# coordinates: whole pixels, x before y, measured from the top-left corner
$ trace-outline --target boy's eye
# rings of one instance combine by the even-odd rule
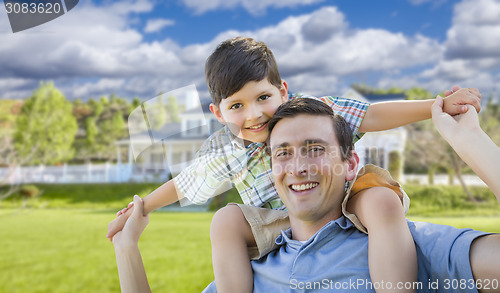
[[[268,99],[271,97],[268,95],[263,95],[258,98],[259,101],[263,101]]]
[[[235,103],[237,104],[233,104],[230,108],[231,109],[236,110],[242,107],[242,104],[240,103]]]

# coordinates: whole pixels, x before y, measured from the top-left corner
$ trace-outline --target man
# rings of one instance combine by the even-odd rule
[[[467,229],[456,229],[452,227],[408,221],[417,249],[419,271],[418,282],[410,284],[398,283],[372,283],[369,276],[367,251],[368,243],[366,234],[359,232],[342,213],[342,205],[346,198],[345,185],[357,177],[358,157],[352,149],[352,141],[343,137],[349,132],[347,124],[332,113],[330,108],[319,105],[314,100],[306,101],[293,101],[282,106],[269,123],[270,135],[269,144],[271,153],[273,176],[280,197],[287,206],[291,227],[276,239],[279,249],[252,263],[255,292],[301,292],[308,291],[373,292],[377,289],[391,289],[395,292],[410,286],[418,291],[427,292],[477,292],[476,287],[481,287],[483,292],[499,292],[500,264],[500,236]],[[117,258],[123,292],[136,286],[122,283],[126,274],[138,276],[141,281],[142,272],[136,273],[125,265],[120,265],[124,258],[123,250],[117,248]],[[442,101],[438,99],[432,110],[436,117],[436,126],[441,125],[439,131],[450,129],[449,116],[445,117],[437,109]],[[139,225],[125,243],[133,243],[132,247],[136,247],[138,236],[145,225]],[[137,259],[138,251],[134,248],[128,251],[128,258]],[[128,225],[132,226],[143,219],[139,213]],[[123,236],[115,242],[116,247],[123,247]],[[205,292],[215,292],[215,284],[211,283]],[[471,110],[462,115],[473,115]],[[500,192],[493,190],[498,199]],[[495,159],[500,163],[500,156],[496,155]]]

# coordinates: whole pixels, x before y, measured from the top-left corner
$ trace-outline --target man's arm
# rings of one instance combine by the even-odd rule
[[[365,116],[360,127],[359,132],[366,132],[381,131],[395,128],[415,122],[431,118],[431,107],[435,100],[431,99],[429,100],[405,101],[396,101],[375,103],[369,106]],[[473,105],[479,113],[480,107],[481,95],[477,89],[471,88],[466,88],[458,90],[444,99],[443,111],[453,116],[459,114],[465,113],[467,110],[466,104]]]
[[[172,179],[162,185],[145,197],[143,198],[144,206],[144,213],[146,214],[159,208],[170,204],[176,202],[182,198],[182,194],[178,193],[174,183],[174,179]],[[125,213],[121,214],[111,222],[109,223],[108,228],[108,234],[105,236],[111,240],[115,234],[123,228],[128,218],[133,212],[133,207],[130,207]]]
[[[128,292],[132,293],[139,292],[151,292],[148,282],[141,255],[138,246],[138,242],[141,234],[149,222],[148,215],[144,216],[143,202],[136,194],[134,197],[134,210],[131,215],[127,220],[123,230],[117,233],[112,239],[115,249],[116,259],[120,282],[121,292]]]
[[[432,107],[432,116],[433,122],[436,127],[445,140],[450,144],[457,153],[492,190],[500,204],[500,182],[498,182],[498,174],[500,174],[500,150],[480,127],[478,115],[472,106],[468,106],[468,111],[464,114],[452,117],[442,111],[443,103],[442,99],[439,95]],[[500,234],[493,234],[480,237],[474,240],[471,245],[469,256],[472,272],[479,292],[500,292],[499,284],[500,282]]]
[[[466,113],[452,117],[448,114],[442,111],[443,101],[439,95],[432,107],[432,118],[434,124],[441,135],[452,147],[457,153],[489,187],[493,192],[500,204],[500,181],[497,176],[500,174],[500,149],[488,136],[480,127],[478,115],[474,108],[469,105]]]

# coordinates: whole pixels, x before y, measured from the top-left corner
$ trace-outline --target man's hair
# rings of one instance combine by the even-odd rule
[[[331,108],[328,105],[321,101],[309,98],[297,98],[280,105],[274,115],[270,120],[268,124],[269,130],[269,134],[268,141],[270,137],[273,129],[279,121],[285,118],[292,118],[302,114],[318,116],[325,116],[330,117],[340,149],[341,157],[343,161],[351,157],[354,148],[353,141],[353,136],[352,129],[343,117],[338,114],[335,114]],[[293,136],[293,128],[289,131]]]
[[[273,54],[266,44],[255,40],[251,38],[237,37],[222,42],[208,58],[205,65],[205,75],[206,81],[212,100],[216,106],[219,106],[221,100],[227,98],[240,90],[247,83],[251,81],[260,81],[267,78],[270,83],[281,90],[281,79],[275,59]]]

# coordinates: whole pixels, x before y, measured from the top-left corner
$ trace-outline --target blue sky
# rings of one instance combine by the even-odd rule
[[[79,97],[85,99],[113,93],[129,98],[136,96],[146,101],[161,91],[165,92],[191,84],[196,84],[201,97],[208,97],[203,74],[205,60],[218,43],[228,38],[241,35],[253,37],[267,43],[275,54],[283,77],[287,81],[291,90],[317,95],[341,95],[353,83],[366,83],[374,87],[423,87],[435,92],[450,88],[453,84],[479,88],[483,94],[496,93],[500,85],[500,0],[390,0],[385,1],[327,0],[180,0],[164,1],[144,0],[110,1],[81,1],[73,10],[53,21],[19,33],[12,33],[4,6],[0,7],[0,98],[27,98],[40,81],[52,80],[70,99]]]

